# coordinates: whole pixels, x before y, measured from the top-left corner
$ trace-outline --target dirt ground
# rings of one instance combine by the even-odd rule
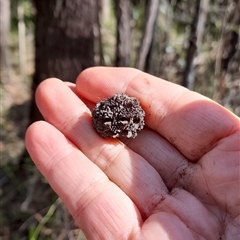
[[[1,106],[0,125],[0,141],[1,159],[0,164],[1,168],[0,173],[0,190],[1,196],[0,203],[1,207],[0,218],[0,240],[43,239],[69,239],[73,240],[77,239],[82,240],[86,239],[81,231],[76,225],[61,201],[52,190],[45,179],[41,175],[32,162],[25,149],[24,139],[26,130],[29,124],[29,113],[32,94],[31,87],[34,70],[34,52],[33,35],[27,36],[26,60],[20,69],[17,42],[10,42],[9,50],[10,67],[7,71],[1,72],[0,95]]]

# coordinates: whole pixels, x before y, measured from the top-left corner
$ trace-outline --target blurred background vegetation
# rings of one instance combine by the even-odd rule
[[[83,235],[46,181],[39,173],[33,164],[24,147],[24,136],[27,126],[32,122],[41,118],[34,101],[33,95],[38,84],[47,77],[57,77],[63,80],[74,82],[78,74],[86,68],[97,65],[114,66],[126,66],[135,67],[154,75],[196,91],[213,99],[240,116],[240,0],[119,0],[0,0],[0,28],[1,80],[0,86],[1,108],[0,124],[1,130],[1,160],[0,185],[1,189],[0,240],[15,239],[85,239]]]

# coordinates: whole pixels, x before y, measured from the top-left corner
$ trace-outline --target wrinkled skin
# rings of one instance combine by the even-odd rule
[[[88,239],[167,239],[174,240],[199,239],[216,240],[220,239],[237,240],[240,235],[240,122],[239,118],[209,99],[179,86],[131,68],[98,68],[89,68],[80,74],[75,84],[65,83],[56,79],[49,79],[40,84],[36,93],[37,104],[45,119],[30,126],[26,134],[26,146],[36,165],[65,204]],[[103,139],[94,131],[91,121],[91,110],[98,101],[116,93],[125,93],[138,99],[146,114],[146,126],[139,134],[137,138],[129,140]]]

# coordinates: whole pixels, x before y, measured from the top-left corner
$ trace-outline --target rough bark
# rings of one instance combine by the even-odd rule
[[[116,66],[129,66],[130,56],[130,1],[128,0],[116,0],[115,3],[115,8],[117,20],[117,33],[116,54],[116,60],[115,62]]]
[[[220,47],[218,57],[216,60],[217,69],[215,75],[215,89],[214,93],[213,98],[235,113],[236,115],[240,116],[240,38],[239,33],[237,30],[240,25],[240,14],[239,16],[240,8],[240,1],[237,1],[231,12],[229,13],[229,17],[225,17],[226,21],[230,27],[226,28],[226,24],[223,24],[223,28],[220,41],[219,41]]]
[[[144,27],[143,35],[140,47],[138,56],[136,62],[135,67],[141,70],[144,70],[149,52],[151,48],[152,40],[153,42],[154,32],[155,26],[159,10],[159,8],[160,0],[151,0],[147,1],[146,11],[145,15],[146,15]]]
[[[96,6],[96,25],[95,42],[95,46],[96,44],[95,51],[95,64],[98,65],[103,66],[105,65],[104,56],[103,48],[102,35],[102,16],[103,14],[102,1],[97,1]]]
[[[35,45],[36,49],[35,62],[35,73],[33,81],[33,91],[34,93],[38,84],[43,80],[50,77],[56,77],[66,81],[74,82],[79,73],[86,68],[94,65],[94,47],[93,24],[94,24],[96,15],[95,10],[95,0],[50,0],[34,0],[35,6],[37,11],[35,25],[36,25],[35,36]],[[31,122],[37,120],[39,117],[35,104],[33,104],[31,114]]]
[[[214,74],[214,83],[213,100],[217,101],[218,102],[222,99],[223,95],[223,92],[225,88],[225,78],[221,71],[222,65],[222,59],[224,48],[224,39],[226,34],[227,18],[228,13],[228,9],[226,7],[224,15],[221,22],[221,33],[220,37],[218,41],[217,53],[216,56]]]
[[[222,64],[222,69],[226,71],[227,69],[228,71],[230,62],[236,53],[239,39],[239,31],[236,30],[239,29],[240,23],[240,1],[237,1],[234,8],[233,9],[232,13],[230,14],[229,21],[230,29],[225,29],[224,43],[222,59],[221,62],[222,60],[221,66]]]
[[[195,74],[193,72],[193,62],[195,54],[197,50],[197,25],[199,20],[200,6],[201,0],[198,0],[196,1],[195,12],[191,26],[190,34],[189,36],[189,40],[186,56],[186,65],[184,70],[183,77],[181,85],[185,87],[189,87],[189,81],[190,83],[190,80],[193,85],[192,81],[194,77]],[[193,88],[192,85],[191,88]]]
[[[154,38],[153,38],[147,55],[145,64],[144,71],[150,74],[155,75],[157,74],[154,71],[154,66],[155,68],[154,64],[155,64],[154,62],[155,58],[154,60],[155,53],[154,55],[156,48],[156,43]],[[156,28],[155,26],[154,28]]]
[[[208,1],[210,0],[197,0],[195,8],[195,14],[192,21],[190,34],[189,39],[189,45],[187,50],[186,59],[186,64],[185,69],[183,75],[182,85],[192,90],[194,89],[195,77],[195,71],[194,60],[197,56],[199,54],[203,36],[206,19],[206,17],[208,9]]]

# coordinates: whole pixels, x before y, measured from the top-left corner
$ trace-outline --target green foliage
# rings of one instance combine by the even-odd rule
[[[43,217],[37,226],[34,230],[32,228],[30,232],[32,234],[28,237],[30,237],[30,240],[35,240],[39,239],[39,236],[45,224],[48,223],[52,219],[57,207],[57,199],[50,207],[48,211],[44,217],[43,215]]]

